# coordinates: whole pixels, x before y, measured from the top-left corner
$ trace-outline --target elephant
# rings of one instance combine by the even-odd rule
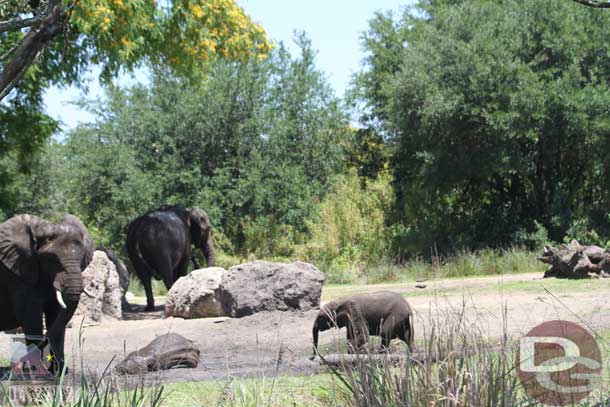
[[[178,205],[173,206],[162,206],[157,209],[150,211],[134,220],[128,225],[126,242],[128,254],[137,275],[145,289],[147,300],[146,311],[154,311],[154,301],[151,285],[151,277],[162,280],[168,290],[178,278],[186,275],[189,262],[191,258],[191,244],[202,250],[209,268],[215,265],[214,249],[211,234],[211,223],[206,212],[198,208],[186,209]],[[200,267],[193,258],[195,268]]]
[[[200,357],[200,350],[195,346],[194,342],[189,340],[178,334],[172,333],[167,333],[156,338],[146,346],[129,354],[126,358],[115,367],[115,372],[119,374],[142,374],[151,371],[174,369],[179,367],[192,368],[197,367]]]
[[[388,291],[381,291],[372,293],[356,295],[330,302],[321,308],[315,320],[312,331],[313,337],[313,360],[318,353],[318,335],[320,331],[325,331],[335,327],[339,328],[347,327],[347,338],[351,351],[358,351],[368,340],[369,335],[380,336],[382,348],[387,348],[391,340],[395,338],[400,339],[406,343],[410,351],[414,351],[413,342],[413,313],[411,307],[401,295]]]
[[[92,258],[93,248],[87,246],[87,231],[78,218],[70,215],[60,222],[52,223],[32,215],[24,214],[9,219],[0,225],[0,315],[0,331],[7,331],[22,327],[28,345],[34,344],[41,349],[47,345],[45,341],[30,339],[43,336],[43,317],[46,328],[46,337],[50,346],[52,361],[50,371],[56,374],[62,373],[64,362],[64,343],[65,329],[77,308],[83,287],[82,271],[87,267]]]

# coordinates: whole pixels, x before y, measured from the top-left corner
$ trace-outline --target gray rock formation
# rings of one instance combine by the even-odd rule
[[[192,271],[189,275],[179,278],[174,284],[167,294],[165,306],[165,315],[170,316],[186,318],[196,318],[224,316],[225,314],[219,299],[219,292],[222,276],[226,273],[225,269],[218,267],[212,267]]]
[[[319,307],[324,274],[311,264],[297,261],[289,264],[263,261],[255,261],[253,262],[232,267],[223,275],[220,287],[220,298],[225,314],[232,317],[241,317],[264,311],[308,310]]]
[[[95,251],[93,255],[93,259],[89,265],[83,272],[83,279],[84,291],[81,295],[78,307],[76,313],[72,319],[72,324],[80,324],[83,318],[85,323],[100,323],[104,318],[115,319],[122,319],[121,304],[122,292],[120,286],[119,277],[115,265],[103,251]]]

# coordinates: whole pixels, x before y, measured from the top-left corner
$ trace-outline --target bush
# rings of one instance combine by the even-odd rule
[[[317,217],[307,222],[311,239],[298,250],[306,259],[335,272],[339,269],[347,270],[351,273],[359,273],[371,265],[379,263],[390,256],[389,236],[385,216],[393,201],[393,191],[391,185],[391,177],[386,173],[380,174],[376,180],[362,181],[353,169],[348,174],[339,176],[335,179],[332,189],[320,204]]]

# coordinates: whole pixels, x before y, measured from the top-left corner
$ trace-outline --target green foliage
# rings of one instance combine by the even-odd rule
[[[449,251],[464,247],[502,246],[511,243],[516,235],[536,233],[538,223],[548,230],[550,239],[561,240],[575,218],[589,219],[598,232],[609,230],[606,214],[610,201],[608,189],[610,123],[608,119],[610,96],[607,79],[610,73],[609,45],[606,39],[610,15],[595,10],[559,0],[528,2],[507,0],[495,2],[465,1],[420,1],[418,13],[407,12],[400,23],[378,16],[372,21],[365,48],[370,54],[356,84],[364,89],[362,94],[394,146],[393,169],[396,193],[395,222],[401,226],[396,232],[396,248],[404,255],[423,254],[435,247],[440,251]]]
[[[392,205],[393,193],[391,186],[391,177],[386,173],[380,174],[376,180],[367,180],[364,185],[353,169],[348,174],[338,176],[333,183],[333,188],[320,204],[318,216],[308,222],[309,240],[301,249],[306,258],[322,267],[329,274],[348,271],[356,275],[363,272],[367,265],[381,262],[389,256],[388,240],[385,215]],[[334,275],[331,280],[343,280],[351,277]]]
[[[231,60],[264,60],[273,47],[261,25],[253,22],[233,0],[158,1],[152,0],[100,0],[60,1],[52,3],[53,7],[41,6],[33,10],[26,0],[7,0],[0,3],[0,21],[18,21],[31,16],[44,18],[50,10],[60,10],[61,17],[52,30],[55,34],[44,40],[43,48],[32,62],[15,52],[28,33],[27,29],[5,27],[0,34],[0,69],[6,74],[5,68],[16,61],[23,65],[15,76],[8,75],[12,86],[3,83],[1,93],[15,85],[15,89],[5,97],[0,105],[0,159],[7,157],[19,160],[20,172],[27,173],[32,167],[45,143],[58,128],[58,123],[43,113],[42,94],[50,84],[84,84],[78,81],[93,63],[102,67],[102,79],[109,83],[122,69],[129,71],[146,64],[160,70],[191,79],[197,84],[204,78],[210,61],[220,58]],[[8,187],[0,184],[0,191]],[[39,28],[35,24],[31,30]]]
[[[524,229],[519,229],[514,235],[512,239],[513,244],[520,246],[526,247],[530,250],[538,250],[546,244],[550,242],[547,229],[543,225],[536,221],[534,221],[534,229],[532,232],[528,232]]]
[[[305,220],[315,215],[316,205],[329,187],[331,175],[344,168],[344,140],[347,135],[346,119],[322,74],[316,70],[310,42],[301,34],[297,39],[301,54],[292,58],[282,45],[266,60],[240,63],[214,62],[204,83],[196,86],[174,77],[156,76],[151,87],[136,86],[128,89],[109,88],[107,101],[88,104],[97,116],[97,122],[79,127],[69,134],[57,154],[61,156],[65,179],[59,187],[65,194],[64,209],[82,217],[98,239],[98,243],[121,250],[124,244],[124,228],[133,219],[147,210],[165,203],[200,207],[208,211],[216,230],[225,238],[219,248],[233,254],[265,256],[289,256],[306,231]]]
[[[369,284],[411,282],[418,280],[424,280],[450,278],[461,278],[475,276],[485,276],[524,273],[544,273],[548,267],[537,259],[538,254],[521,247],[513,247],[505,250],[484,249],[477,251],[468,251],[464,250],[447,256],[432,256],[432,262],[423,257],[413,258],[399,262],[388,260],[372,260],[354,265],[345,261],[341,264],[337,261],[326,264],[319,260],[312,260],[320,265],[326,276],[326,283],[335,284]]]
[[[383,138],[379,133],[373,130],[361,128],[362,129],[350,129],[351,138],[347,145],[347,155],[348,165],[356,169],[360,178],[374,179],[381,172],[389,168],[390,151]]]

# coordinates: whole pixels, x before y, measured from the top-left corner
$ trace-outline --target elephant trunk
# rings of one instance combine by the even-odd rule
[[[202,250],[206,259],[207,267],[214,267],[216,262],[214,246],[212,240],[211,233],[209,233],[207,238],[203,246]]]
[[[317,321],[314,324],[312,331],[313,341],[313,353],[311,359],[314,359],[318,353],[317,346],[318,348],[318,341],[319,329]]]
[[[60,293],[66,305],[73,305],[74,309],[78,304],[83,288],[83,281],[81,271],[81,263],[80,259],[62,261],[65,271],[59,272],[55,278],[54,285],[55,289]]]

